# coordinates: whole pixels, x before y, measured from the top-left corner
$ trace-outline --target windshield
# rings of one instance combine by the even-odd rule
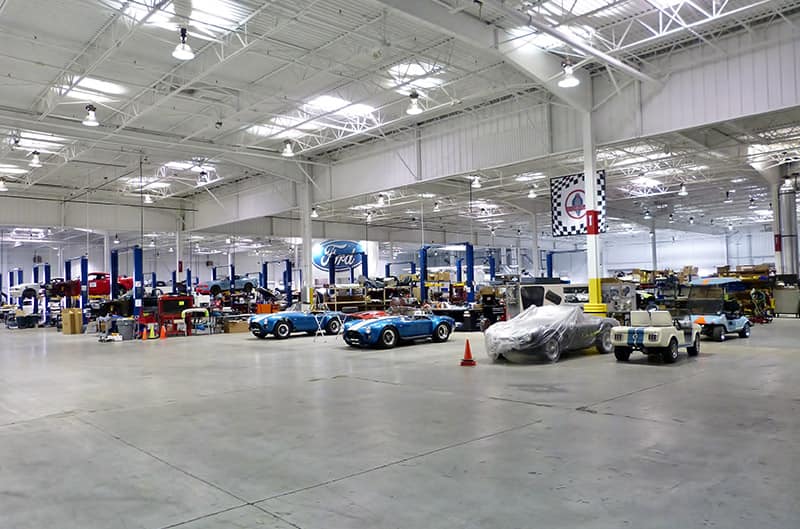
[[[722,286],[716,285],[704,285],[702,286],[692,286],[689,293],[687,308],[691,314],[715,314],[721,311],[723,306],[724,290]]]

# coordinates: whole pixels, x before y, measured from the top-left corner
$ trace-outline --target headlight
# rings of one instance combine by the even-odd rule
[[[371,334],[371,328],[367,328],[365,331],[366,334],[369,335]]]

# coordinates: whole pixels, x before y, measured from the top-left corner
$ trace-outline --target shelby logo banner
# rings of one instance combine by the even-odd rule
[[[329,240],[313,246],[313,263],[316,268],[325,271],[329,271],[329,263],[333,260],[335,264],[335,270],[340,271],[345,271],[356,268],[361,265],[364,250],[360,244],[354,241]]]
[[[550,179],[551,197],[552,232],[554,237],[587,234],[585,184],[584,173],[555,178]],[[607,228],[605,196],[605,171],[597,171],[596,175],[597,195],[599,218],[599,232],[604,233]]]

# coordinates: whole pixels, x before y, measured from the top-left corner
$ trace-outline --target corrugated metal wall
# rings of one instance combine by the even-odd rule
[[[800,43],[790,26],[783,24],[728,38],[719,44],[728,53],[722,58],[717,50],[707,46],[676,53],[665,59],[653,62],[656,68],[661,67],[671,72],[663,87],[634,83],[599,108],[596,113],[597,137],[598,142],[608,142],[696,127],[746,116],[774,111],[800,104]],[[609,82],[599,80],[595,85],[595,102],[601,101],[610,90]],[[637,93],[641,88],[641,103]],[[641,119],[641,131],[637,124]]]

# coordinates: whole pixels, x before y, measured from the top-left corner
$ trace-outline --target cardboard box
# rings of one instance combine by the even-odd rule
[[[249,332],[249,322],[245,320],[246,321],[225,321],[223,327],[224,333],[244,333]]]
[[[80,308],[73,308],[69,309],[65,309],[61,311],[62,321],[62,334],[82,334],[83,330],[82,312]]]

